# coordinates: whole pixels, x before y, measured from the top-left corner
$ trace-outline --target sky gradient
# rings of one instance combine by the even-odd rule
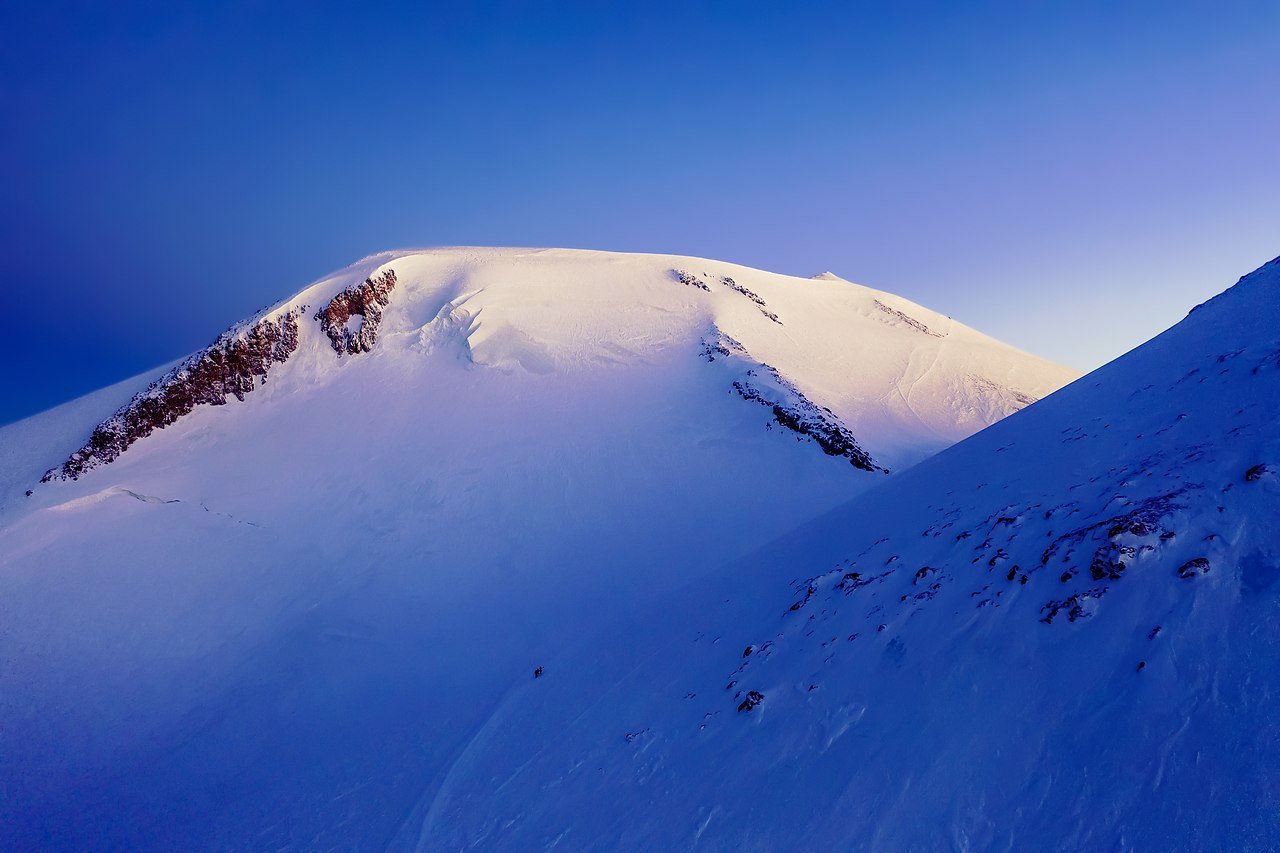
[[[410,4],[278,3],[6,3],[0,11],[0,246],[10,363],[0,374],[0,423],[19,418],[194,351],[236,320],[369,252],[436,244],[550,246],[693,254],[806,276],[825,270],[903,295],[1031,352],[1088,370],[1137,345],[1280,251],[1280,3],[964,4],[739,3],[418,3]]]

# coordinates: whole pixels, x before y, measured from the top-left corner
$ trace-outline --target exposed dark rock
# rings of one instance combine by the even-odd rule
[[[1045,565],[1066,546],[1066,556],[1070,556],[1071,546],[1082,543],[1102,528],[1106,528],[1108,539],[1128,533],[1141,536],[1149,536],[1161,527],[1158,523],[1180,506],[1176,500],[1185,489],[1175,491],[1143,500],[1126,513],[1070,531],[1055,538],[1041,555],[1041,564]]]
[[[749,712],[759,705],[763,701],[764,695],[758,691],[752,690],[747,693],[743,702],[738,705],[738,712]]]
[[[1270,470],[1266,464],[1257,464],[1247,470],[1244,477],[1246,482],[1254,482],[1258,480]]]
[[[794,405],[784,405],[770,401],[756,388],[748,382],[734,381],[733,387],[742,398],[770,407],[775,421],[782,426],[816,442],[826,455],[845,457],[855,467],[863,470],[889,472],[875,463],[870,454],[863,450],[849,430],[834,418],[825,416],[824,411],[811,402],[793,386],[776,375],[774,370],[775,377],[792,391],[797,399]]]
[[[1187,579],[1193,578],[1208,573],[1210,569],[1210,563],[1208,559],[1204,557],[1197,557],[1188,561],[1178,568],[1177,573],[1180,578]]]
[[[873,302],[878,309],[910,327],[927,335],[940,338],[946,335],[934,331],[924,324],[901,311],[894,309],[877,299]]]
[[[869,471],[879,471],[887,474],[888,470],[876,464],[872,458],[858,443],[852,434],[831,411],[812,402],[792,383],[786,379],[771,365],[753,360],[741,343],[715,329],[714,334],[702,338],[700,354],[707,362],[735,358],[755,365],[745,371],[745,376],[733,382],[732,387],[742,398],[768,407],[779,425],[815,442],[828,455],[845,457],[854,467]]]
[[[709,362],[713,362],[719,357],[727,358],[732,356],[747,357],[746,349],[735,339],[722,333],[712,337],[704,337],[701,341],[701,356]]]
[[[390,295],[397,282],[394,270],[388,270],[378,277],[366,279],[362,284],[349,287],[334,297],[329,304],[315,315],[335,351],[340,354],[356,354],[373,350],[382,317],[382,310],[390,301]],[[360,317],[359,322],[351,322],[354,317]]]
[[[537,666],[535,669],[533,674],[535,679],[542,677],[545,671],[543,666]]]
[[[803,598],[793,603],[789,608],[789,612],[794,612],[800,610],[812,597],[816,592],[816,588],[811,585],[807,587]]]
[[[114,460],[136,441],[175,422],[201,404],[223,405],[230,395],[241,401],[265,379],[272,365],[285,362],[298,346],[298,312],[289,311],[275,319],[263,319],[246,328],[237,327],[223,334],[211,345],[162,377],[94,429],[85,445],[71,455],[62,465],[47,472],[41,481],[76,479],[88,470]]]
[[[1108,544],[1101,547],[1095,552],[1091,564],[1091,574],[1094,580],[1111,579],[1120,579],[1127,567],[1126,558],[1131,559],[1135,556],[1136,550],[1131,546],[1117,546]]]
[[[683,284],[700,289],[710,293],[710,288],[706,283],[696,276],[686,271],[674,268],[671,272],[677,281]]]
[[[1051,624],[1054,618],[1065,611],[1070,622],[1074,622],[1092,616],[1092,610],[1089,605],[1090,601],[1100,599],[1106,594],[1106,587],[1082,591],[1060,601],[1052,600],[1046,603],[1041,610],[1043,616],[1041,621],[1047,624]]]
[[[738,283],[733,278],[725,276],[720,279],[723,284],[733,290],[745,296],[759,306],[762,314],[772,321],[781,325],[782,323],[776,314],[768,310],[766,302],[751,290]]]
[[[942,585],[939,581],[934,581],[924,590],[912,596],[913,600],[918,601],[928,601],[933,599],[941,589]],[[903,596],[904,600],[907,596]]]
[[[844,573],[842,578],[834,587],[848,594],[859,588],[883,581],[891,575],[892,571],[886,571],[877,575],[868,576],[855,571]]]
[[[1144,521],[1138,518],[1124,517],[1118,523],[1114,524],[1108,532],[1109,538],[1114,538],[1122,535],[1126,533],[1130,533],[1136,536],[1144,537],[1150,534],[1150,528]]]

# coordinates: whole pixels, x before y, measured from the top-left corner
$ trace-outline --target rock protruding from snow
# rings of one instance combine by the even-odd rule
[[[375,344],[382,318],[382,309],[390,303],[391,293],[397,282],[396,273],[388,268],[381,276],[368,279],[337,294],[328,304],[315,315],[336,353],[343,354],[357,354],[371,351]]]
[[[907,326],[932,337],[945,337],[945,334],[932,330],[925,324],[913,318],[904,312],[893,308],[876,298],[874,305],[881,311]]]
[[[264,317],[250,324],[239,324],[223,334],[211,345],[153,384],[93,430],[86,444],[42,477],[42,481],[75,479],[94,467],[112,462],[136,441],[177,421],[201,404],[224,405],[230,395],[241,401],[265,378],[272,365],[285,362],[298,347],[300,308],[292,308],[274,318]],[[375,345],[383,311],[397,282],[395,271],[388,269],[382,274],[341,291],[315,316],[338,355],[368,352]]]
[[[702,356],[709,362],[725,359],[744,363],[740,375],[732,381],[732,389],[745,400],[757,403],[770,409],[777,424],[818,445],[826,455],[846,458],[857,469],[887,473],[887,469],[875,463],[870,454],[865,451],[848,428],[831,410],[816,404],[772,366],[752,358],[740,342],[716,330],[702,342]]]
[[[288,311],[275,318],[264,318],[245,328],[233,328],[219,337],[217,341],[154,383],[94,429],[85,445],[76,451],[61,465],[46,472],[41,481],[76,479],[86,471],[114,460],[136,441],[175,422],[201,404],[223,405],[230,395],[241,401],[265,379],[272,365],[285,362],[298,346],[298,312]]]

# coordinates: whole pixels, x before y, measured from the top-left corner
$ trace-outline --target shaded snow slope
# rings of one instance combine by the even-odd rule
[[[694,258],[563,251],[448,249],[373,256],[244,321],[181,364],[0,430],[0,602],[0,847],[378,847],[411,836],[480,726],[551,656],[867,487],[893,481],[881,469],[898,469],[1055,389],[1072,375],[896,297],[843,282],[797,279]]]
[[[1280,264],[1277,259],[1190,314],[1181,324],[1127,355],[692,587],[583,648],[548,658],[546,677],[517,687],[456,759],[437,796],[423,802],[400,842],[437,849],[684,849],[1275,849],[1280,842],[1280,630]]]

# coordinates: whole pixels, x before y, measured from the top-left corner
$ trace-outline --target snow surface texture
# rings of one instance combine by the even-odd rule
[[[512,692],[457,758],[407,843],[450,849],[958,849],[1276,849],[1280,842],[1280,413],[1280,258],[1191,313],[1180,325],[1046,399],[902,474],[572,653],[547,658],[547,675]]]
[[[245,320],[189,359],[0,430],[0,848],[371,848],[417,844],[490,719],[522,695],[536,667],[858,492],[896,479],[895,472],[1064,384],[1073,375],[904,300],[837,279],[803,280],[695,258],[563,251],[457,249],[377,255]],[[549,665],[536,684],[554,686],[564,673]],[[443,839],[468,831],[440,825]]]

